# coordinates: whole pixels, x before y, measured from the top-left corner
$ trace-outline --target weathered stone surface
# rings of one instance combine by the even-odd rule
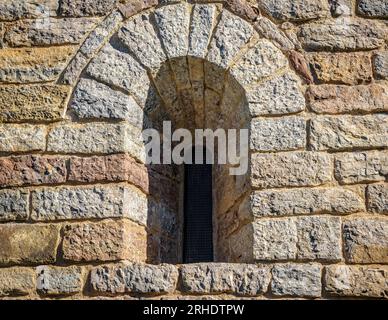
[[[0,297],[9,296],[19,296],[26,295],[32,292],[35,288],[35,282],[34,273],[32,269],[25,268],[21,267],[10,268],[0,269]]]
[[[40,266],[36,268],[37,280],[37,290],[40,294],[45,295],[68,295],[77,293],[82,291],[82,268],[77,266],[73,266],[65,268],[58,267],[44,266]]]
[[[68,46],[66,47],[38,48],[6,49],[2,49],[0,52],[0,82],[9,83],[20,83],[33,82],[50,81],[55,80],[65,67],[71,55],[72,55],[76,47]]]
[[[367,204],[368,210],[374,212],[379,213],[388,214],[388,184],[377,184],[375,185],[369,185],[367,188],[366,199],[367,197]]]
[[[222,68],[226,68],[239,51],[250,39],[254,33],[253,27],[249,23],[225,10],[222,13],[221,19],[218,25],[209,47],[209,51],[207,57],[208,61],[221,67]]]
[[[346,261],[353,263],[365,264],[382,263],[388,263],[388,220],[381,218],[356,218],[344,222],[343,228],[344,238],[344,249]]]
[[[133,188],[122,186],[110,186],[77,187],[64,187],[36,189],[32,192],[32,199],[31,203],[32,209],[32,219],[40,221],[55,220],[69,220],[98,218],[96,219],[109,218],[126,217],[140,223],[146,224],[147,220],[147,199],[142,193]]]
[[[72,261],[89,261],[87,262],[98,261],[128,260],[138,262],[147,260],[147,234],[145,228],[135,223],[125,220],[114,221],[110,220],[97,223],[72,224],[65,227],[62,247],[64,259]]]
[[[21,156],[16,156],[0,158],[0,186],[3,187],[18,186],[34,184],[43,184],[62,183],[66,181],[66,163],[64,158],[45,156],[23,155]]]
[[[122,52],[115,49],[109,44],[107,44],[98,55],[89,65],[87,69],[88,74],[101,82],[118,87],[130,93],[136,98],[138,102],[143,104],[146,102],[150,85],[150,81],[146,71],[135,59],[128,54]]]
[[[45,18],[47,15],[52,16],[56,16],[56,11],[58,7],[58,0],[26,0],[22,1],[6,0],[2,0],[0,4],[0,20],[11,21],[20,19],[25,18],[35,19],[36,18]]]
[[[54,120],[60,120],[63,116],[65,107],[70,88],[63,86],[39,85],[34,85],[10,86],[0,86],[0,122],[24,121],[29,120],[43,121]]]
[[[258,220],[253,223],[254,240],[253,245],[253,253],[255,260],[262,261],[275,260],[280,261],[284,260],[295,259],[297,255],[297,229],[294,220],[290,219],[285,219],[281,220],[277,219],[264,219],[262,220]]]
[[[59,14],[63,16],[77,17],[88,16],[104,15],[110,12],[114,8],[118,1],[119,0],[60,0]]]
[[[337,217],[304,217],[296,219],[296,224],[298,236],[298,251],[297,258],[300,260],[312,260],[335,261],[340,261],[342,257],[341,238],[341,220]]]
[[[57,248],[59,241],[59,227],[55,225],[40,225],[36,224],[32,225],[22,224],[2,224],[0,227],[0,265],[23,264],[35,264],[54,263],[56,260]]]
[[[293,50],[287,53],[290,62],[293,68],[298,74],[307,84],[311,84],[314,83],[314,79],[309,67],[306,59],[303,54],[297,51]]]
[[[158,70],[163,62],[167,59],[161,45],[159,38],[154,29],[154,27],[151,21],[152,19],[149,13],[147,14],[142,14],[128,20],[120,30],[118,36],[124,43],[136,56],[142,63],[144,65],[149,68],[154,72]]]
[[[137,132],[134,127],[124,124],[92,123],[87,124],[68,124],[55,126],[49,133],[47,150],[53,152],[76,153],[82,153],[86,154],[95,153],[105,153],[126,152],[135,153],[140,158],[140,146],[138,146],[141,140],[141,131]]]
[[[271,42],[265,39],[263,39],[258,41],[256,45],[245,54],[231,69],[231,73],[241,85],[251,85],[263,78],[273,74],[277,71],[287,66],[288,62],[287,58],[283,55],[281,51],[274,46]]]
[[[388,116],[382,114],[378,115],[356,116],[343,116],[339,117],[329,116],[321,116],[316,118],[311,121],[310,130],[310,144],[313,150],[342,150],[354,148],[376,148],[388,146]]]
[[[103,44],[106,38],[108,38],[110,34],[112,34],[120,23],[122,22],[123,18],[121,14],[117,11],[114,11],[100,24],[90,33],[80,48],[80,52],[82,52],[85,56],[89,58],[93,56]]]
[[[87,158],[81,157],[73,157],[70,159],[69,170],[69,181],[84,182],[90,183],[94,182],[107,181],[113,182],[122,181],[128,181],[141,189],[148,194],[149,188],[149,171],[145,166],[138,163],[128,155],[124,154],[117,154],[119,155],[97,156]]]
[[[352,12],[354,11],[353,6],[354,8],[353,0],[329,0],[330,8],[331,12],[334,17],[345,16],[351,16],[355,13]]]
[[[118,119],[127,120],[132,125],[140,129],[142,129],[144,125],[143,121],[144,113],[132,97],[111,89],[105,85],[89,79],[81,79],[78,84],[73,94],[72,102],[70,107],[77,117],[84,119],[99,119],[103,118],[110,119]]]
[[[270,281],[270,268],[267,266],[262,266],[242,264],[227,264],[221,263],[207,264],[197,264],[183,265],[181,269],[182,285],[181,291],[194,294],[219,293],[229,293],[241,295],[252,296],[262,294],[266,292]]]
[[[59,80],[61,84],[74,85],[75,85],[82,72],[86,67],[89,61],[90,60],[81,53],[82,52],[77,52],[62,74],[60,79]]]
[[[275,24],[270,20],[264,17],[261,17],[255,24],[255,28],[259,33],[261,35],[265,38],[274,42],[275,45],[279,48],[283,50],[291,50],[295,49],[295,46],[291,40],[280,30],[276,24]]]
[[[368,152],[346,153],[337,155],[335,158],[335,177],[341,184],[358,183],[380,181],[384,181],[388,173],[388,153],[384,151],[379,152],[377,151],[372,151]]]
[[[283,187],[288,186],[314,186],[323,184],[331,181],[331,160],[329,155],[310,152],[295,152],[293,153],[265,154],[254,154],[251,159],[252,163],[252,186],[259,188]]]
[[[383,18],[387,18],[388,16],[388,6],[386,2],[385,1],[377,0],[359,0],[358,3],[357,8],[357,12],[363,16],[372,17],[379,18],[377,17]]]
[[[340,188],[319,188],[317,189],[302,189],[275,191],[262,191],[253,193],[250,199],[253,215],[258,217],[267,216],[286,216],[297,215],[320,214],[348,214],[363,211],[365,208],[363,200],[359,194],[351,190]]]
[[[318,264],[297,264],[287,263],[289,264],[275,265],[272,270],[271,290],[274,295],[279,296],[317,297],[321,297],[321,275],[322,267]]]
[[[321,114],[333,114],[367,112],[388,111],[388,91],[385,85],[379,84],[372,84],[367,86],[362,85],[358,86],[328,85],[310,86],[307,91],[307,98],[310,108],[315,112]]]
[[[291,1],[277,0],[258,0],[259,6],[276,19],[284,21],[284,20],[299,21],[308,20],[316,18],[325,17],[330,15],[329,6],[327,1],[323,0],[295,0]]]
[[[178,3],[180,4],[165,6],[155,10],[155,19],[164,48],[169,58],[174,58],[186,56],[188,51],[188,39],[190,19],[190,15],[189,8],[186,3]]]
[[[162,264],[163,265],[130,264],[126,263],[112,266],[105,266],[94,268],[91,273],[91,283],[92,289],[96,292],[109,294],[124,293],[153,294],[161,294],[174,292],[178,279],[178,271],[175,266]]]
[[[325,267],[324,287],[325,291],[332,295],[339,296],[358,297],[387,298],[387,288],[388,268],[385,266],[356,266],[334,265]]]
[[[252,117],[263,115],[279,115],[299,112],[305,110],[305,99],[301,89],[300,82],[296,76],[290,73],[286,74],[249,89],[246,95],[249,105],[249,109]]]
[[[265,118],[253,120],[251,124],[251,144],[251,149],[255,151],[281,151],[301,149],[305,147],[306,143],[306,122],[304,118],[298,117],[285,117],[287,118],[275,119],[269,119]]]
[[[351,85],[355,85],[369,82],[372,78],[372,69],[370,57],[368,53],[321,53],[317,54],[311,54],[307,55],[310,64],[311,70],[319,82],[333,82]]]
[[[155,6],[159,4],[159,3],[163,4],[164,2],[163,0],[159,2],[159,0],[133,0],[131,1],[126,1],[122,4],[119,3],[118,8],[125,18],[129,18],[138,13],[153,6]]]
[[[190,28],[189,41],[189,47],[188,54],[191,56],[201,58],[205,58],[212,31],[215,23],[216,7],[215,5],[201,5],[199,4],[194,6],[192,15],[192,19]]]
[[[388,79],[388,51],[383,51],[385,52],[379,52],[375,54],[373,61],[374,70],[375,76],[379,79]]]
[[[6,221],[25,220],[28,218],[29,210],[29,192],[26,190],[0,190],[0,221]]]
[[[21,125],[17,124],[0,124],[0,152],[22,152],[43,150],[45,149],[46,129],[44,126],[38,125],[33,125],[25,124]]]
[[[320,22],[315,22],[303,25],[298,33],[299,38],[304,48],[308,50],[319,51],[338,51],[375,49],[380,47],[384,44],[387,37],[386,32],[386,27],[378,22],[361,19],[340,18],[335,20],[330,20],[324,23]]]
[[[76,44],[80,43],[85,36],[95,27],[98,20],[92,18],[70,19],[52,19],[48,18],[41,21],[31,20],[26,21],[24,20],[19,21],[6,26],[6,30],[4,34],[4,39],[7,44],[12,47],[31,46]]]

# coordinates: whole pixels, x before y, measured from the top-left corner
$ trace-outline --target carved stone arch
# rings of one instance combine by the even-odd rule
[[[296,245],[294,227],[278,225],[260,218],[254,207],[257,201],[254,190],[292,185],[292,179],[306,180],[306,185],[317,184],[329,178],[312,167],[303,173],[303,168],[319,163],[325,165],[328,159],[318,154],[303,151],[306,144],[306,121],[303,116],[305,104],[301,81],[290,68],[288,59],[280,49],[282,40],[289,45],[289,41],[269,20],[247,21],[233,13],[219,3],[193,4],[181,2],[146,9],[120,22],[115,11],[99,28],[113,25],[105,42],[96,54],[88,53],[94,42],[86,40],[78,55],[90,57],[77,82],[68,109],[68,116],[78,124],[59,125],[51,131],[48,143],[48,150],[71,153],[73,149],[80,153],[105,155],[112,158],[117,154],[127,154],[124,159],[130,164],[127,172],[129,184],[123,184],[123,200],[125,204],[122,217],[143,226],[147,235],[138,231],[132,245],[139,247],[139,253],[128,258],[153,263],[162,262],[181,263],[181,220],[179,197],[179,182],[182,178],[179,168],[162,166],[143,166],[146,157],[140,132],[150,127],[161,129],[162,121],[171,119],[176,128],[194,129],[199,128],[250,129],[250,167],[246,176],[229,176],[225,167],[214,168],[214,195],[216,244],[215,261],[249,262],[279,258],[277,250],[284,249],[284,259],[294,257]],[[274,170],[273,177],[269,177],[263,168],[269,169],[275,156],[281,157],[286,167]],[[65,83],[74,78],[74,67],[81,59],[76,56],[61,78]],[[286,233],[281,243],[272,243],[278,232]],[[92,150],[87,145],[87,139],[99,139]],[[80,145],[70,145],[69,135],[74,136]],[[292,150],[300,150],[300,153],[287,154]],[[270,34],[263,24],[272,27]]]

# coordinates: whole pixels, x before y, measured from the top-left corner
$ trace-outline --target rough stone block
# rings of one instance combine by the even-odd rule
[[[343,225],[344,249],[346,261],[352,263],[366,264],[381,263],[388,263],[388,220],[381,218],[356,218],[352,220],[345,221]]]
[[[212,31],[215,23],[216,9],[216,5],[203,5],[199,4],[194,6],[192,16],[189,38],[189,45],[188,54],[193,57],[201,58],[205,58],[209,42],[212,35]]]
[[[297,264],[287,263],[289,264],[275,265],[272,270],[271,292],[276,296],[309,297],[321,297],[321,275],[322,267],[318,264]]]
[[[66,163],[64,158],[48,156],[23,155],[21,156],[16,156],[0,158],[0,186],[3,187],[30,185],[62,183],[66,181]]]
[[[288,73],[287,74],[253,87],[248,90],[246,95],[249,105],[249,109],[252,117],[263,115],[278,115],[301,112],[305,109],[305,99],[300,86],[300,82],[295,75]]]
[[[388,116],[381,114],[377,115],[357,116],[343,116],[339,117],[329,116],[323,116],[312,119],[310,127],[310,144],[313,150],[343,150],[355,148],[379,148],[388,146]]]
[[[61,4],[59,10],[59,14],[62,16],[76,17],[104,15],[110,12],[114,8],[118,1],[119,0],[61,0]]]
[[[58,8],[58,0],[26,0],[22,1],[6,0],[2,0],[0,4],[0,20],[11,21],[27,18],[28,19],[44,18],[46,14],[52,17],[56,16],[56,11]]]
[[[367,152],[345,153],[336,155],[335,160],[335,178],[342,184],[346,184],[367,182],[384,181],[388,175],[388,152],[384,151],[371,151]]]
[[[247,85],[252,85],[260,80],[273,74],[279,70],[286,67],[288,63],[287,59],[280,50],[275,47],[271,42],[265,39],[262,39],[257,42],[254,47],[249,50],[231,69],[231,73],[240,84],[244,86]]]
[[[125,220],[114,221],[110,220],[95,223],[72,224],[65,227],[62,248],[64,259],[70,261],[84,262],[103,261],[128,260],[138,262],[144,262],[147,258],[147,234],[145,228],[135,223]]]
[[[65,268],[59,267],[44,266],[40,266],[36,268],[37,280],[37,290],[39,294],[52,296],[53,295],[69,295],[78,293],[82,291],[83,282],[82,267],[74,266]]]
[[[350,297],[388,298],[387,291],[388,268],[385,266],[356,266],[334,265],[325,267],[324,286],[325,291],[331,295],[337,296]]]
[[[307,60],[309,61],[311,70],[318,82],[323,83],[332,82],[350,85],[354,85],[368,83],[372,80],[372,67],[369,53],[319,53],[315,54],[307,54]]]
[[[249,23],[225,10],[222,13],[221,18],[210,44],[207,59],[209,62],[225,69],[243,46],[246,45],[254,33],[254,29]]]
[[[277,0],[258,0],[258,5],[262,8],[274,18],[278,20],[285,21],[289,20],[292,21],[300,21],[309,20],[317,18],[326,17],[330,15],[329,6],[327,1],[323,0],[295,0],[291,1]]]
[[[288,118],[274,119],[263,118],[253,120],[251,124],[251,143],[251,149],[255,151],[282,151],[302,149],[305,147],[307,134],[306,129],[306,121],[300,117],[286,117]]]
[[[27,220],[29,213],[29,194],[28,190],[16,189],[12,189],[10,190],[6,189],[4,190],[0,190],[0,221],[12,221]]]
[[[331,157],[326,154],[310,152],[295,152],[291,153],[265,154],[253,154],[251,158],[252,181],[252,185],[257,188],[287,187],[288,186],[317,186],[328,182],[332,180],[331,173]]]
[[[306,50],[319,51],[330,51],[363,50],[377,49],[383,45],[387,37],[386,32],[386,28],[383,24],[369,20],[359,19],[340,18],[335,20],[328,20],[326,23],[318,22],[309,23],[302,26],[298,34],[301,43]]]
[[[40,225],[36,224],[32,225],[22,224],[2,224],[0,227],[0,265],[29,264],[38,264],[53,263],[56,261],[57,251],[57,247],[59,243],[59,227],[55,225]]]
[[[67,46],[65,47],[52,47],[9,49],[9,48],[0,50],[0,82],[9,83],[19,83],[55,81],[66,66],[68,61],[75,50],[75,46]]]
[[[114,91],[105,85],[89,79],[81,79],[74,92],[72,102],[70,107],[77,117],[84,119],[116,119],[127,120],[132,125],[140,129],[144,127],[144,112],[138,105],[131,96],[128,96],[118,91]]]
[[[70,93],[70,88],[65,86],[45,85],[24,85],[20,86],[0,86],[0,122],[26,121],[30,120],[35,121],[43,121],[60,120],[64,115],[64,111],[66,106],[67,98]]]
[[[383,51],[385,52],[379,52],[374,55],[373,60],[374,73],[377,78],[380,79],[388,79],[388,51]]]
[[[53,19],[48,18],[40,21],[34,20],[21,20],[7,26],[7,29],[4,35],[4,39],[7,44],[12,47],[33,46],[60,45],[71,44],[79,44],[86,35],[95,27],[99,20],[92,18],[68,19]]]
[[[322,114],[358,113],[356,112],[364,113],[384,111],[388,111],[388,91],[383,84],[372,84],[367,86],[362,85],[358,86],[328,85],[310,86],[307,91],[307,99],[310,107],[314,112]]]
[[[257,217],[276,216],[307,215],[312,214],[347,214],[359,212],[365,210],[364,202],[361,196],[355,192],[351,190],[340,188],[325,188],[309,189],[302,188],[302,189],[274,191],[260,191],[253,193],[250,198],[253,216]]]
[[[34,273],[32,269],[25,268],[21,267],[15,267],[13,268],[8,268],[0,269],[0,297],[13,296],[20,296],[27,295],[30,293],[32,293],[35,288],[35,282]]]
[[[342,257],[341,238],[341,220],[337,217],[304,217],[296,219],[296,224],[298,236],[298,251],[297,258],[300,260],[311,260],[334,261],[340,261]]]
[[[18,124],[0,124],[0,152],[20,152],[37,151],[41,151],[45,150],[46,144],[46,130],[45,126],[40,125]]]
[[[367,204],[368,210],[374,212],[379,213],[388,214],[388,184],[377,184],[375,185],[369,185],[367,188],[366,199],[367,197]]]
[[[226,264],[222,263],[212,264],[195,264],[185,265],[181,267],[182,286],[181,290],[186,293],[197,294],[222,293],[227,293],[250,296],[255,296],[266,292],[270,281],[270,268],[267,266],[262,266],[242,264]]]
[[[63,187],[36,189],[32,191],[32,198],[31,202],[32,210],[32,219],[39,221],[56,220],[97,219],[125,217],[137,222],[145,225],[147,222],[147,199],[144,194],[134,188],[119,185],[111,186],[102,186],[82,187]]]
[[[92,289],[96,292],[108,294],[126,293],[149,294],[157,294],[157,295],[174,292],[175,290],[178,279],[178,271],[176,267],[172,265],[159,265],[131,264],[126,263],[122,264],[98,267],[94,268],[91,273],[91,283]]]
[[[359,0],[357,6],[357,10],[358,14],[368,17],[379,18],[387,18],[388,16],[388,6],[386,2],[385,1],[377,0]]]

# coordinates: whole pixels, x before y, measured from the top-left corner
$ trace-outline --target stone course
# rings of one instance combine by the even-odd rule
[[[0,4],[0,299],[318,299],[369,298],[388,299],[387,179],[388,173],[387,5],[382,0],[205,0],[104,0],[2,0]],[[183,264],[184,219],[183,214],[183,172],[181,166],[149,165],[141,131],[146,128],[161,129],[165,120],[172,120],[173,128],[249,129],[250,145],[247,175],[229,176],[229,166],[215,166],[213,172],[214,262]]]

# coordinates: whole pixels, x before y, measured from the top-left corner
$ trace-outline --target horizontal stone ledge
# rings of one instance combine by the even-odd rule
[[[349,152],[335,155],[335,176],[340,184],[348,184],[372,182],[385,181],[388,174],[388,151],[383,150],[381,151]]]
[[[122,260],[128,260],[136,262],[144,262],[147,258],[147,233],[144,227],[129,220],[122,219],[120,220],[105,220],[98,222],[86,222],[66,225],[63,230],[64,233],[63,238],[62,249],[63,259],[67,261],[80,262],[98,262]]]
[[[285,152],[273,154],[264,154],[256,153],[251,156],[251,181],[253,187],[262,189],[267,188],[317,186],[333,181],[332,180],[332,159],[330,155],[324,153],[310,152],[303,152],[297,151],[295,152]]]
[[[163,264],[159,265],[133,264],[131,263],[121,263],[121,264],[98,267],[94,268],[91,272],[90,280],[90,284],[94,293],[97,293],[109,295],[129,293],[137,294],[158,295],[174,292],[178,281],[178,270],[176,266]]]
[[[259,266],[255,265],[241,264],[213,263],[204,263],[198,264],[181,265],[180,270],[182,281],[180,290],[185,293],[198,294],[206,294],[227,293],[248,296],[256,296],[267,292],[270,279],[270,266],[266,265]]]
[[[354,116],[319,116],[311,120],[310,129],[310,144],[313,150],[318,150],[322,151],[326,150],[337,151],[341,151],[350,149],[375,148],[379,148],[388,147],[388,116],[384,114],[375,114],[377,115]]]
[[[388,266],[377,266],[372,265],[368,266],[357,266],[335,265],[325,267],[324,272],[324,289],[329,295],[346,297],[383,298],[388,298],[387,290]]]
[[[17,265],[21,265],[50,264],[56,262],[57,256],[57,248],[59,244],[60,232],[60,226],[56,225],[46,224],[0,224],[0,266]]]
[[[66,159],[68,158],[57,156],[29,155],[19,155],[21,156],[0,157],[0,187],[26,186],[30,185],[51,184],[57,184],[66,182],[67,169],[66,168]]]
[[[348,263],[359,264],[371,264],[375,263],[388,264],[388,219],[383,217],[363,217],[358,217],[350,218],[343,222],[344,251],[346,260]]]

